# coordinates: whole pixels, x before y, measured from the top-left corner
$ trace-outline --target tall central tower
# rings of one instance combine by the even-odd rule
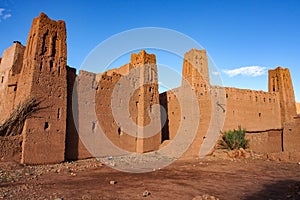
[[[42,12],[38,17],[33,20],[32,26],[27,40],[20,80],[17,91],[17,102],[20,103],[29,97],[33,97],[41,101],[41,105],[44,109],[35,114],[34,116],[26,120],[22,134],[23,134],[22,155],[21,162],[30,164],[43,163],[56,163],[64,160],[65,139],[66,131],[67,86],[67,80],[66,61],[67,57],[66,36],[66,29],[65,22],[60,20],[56,21],[50,19]]]

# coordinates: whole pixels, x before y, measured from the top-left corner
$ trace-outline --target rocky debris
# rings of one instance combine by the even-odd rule
[[[89,194],[86,194],[82,196],[81,199],[84,200],[91,200],[92,198],[93,197]]]
[[[237,150],[228,151],[227,154],[229,158],[241,159],[242,158],[247,158],[251,157],[251,155],[249,151],[248,153],[245,149],[241,148]]]
[[[89,159],[87,160],[83,160],[72,162],[66,162],[58,164],[46,165],[38,165],[34,166],[26,165],[21,165],[17,163],[13,162],[0,162],[0,199],[15,199],[16,196],[22,193],[30,194],[29,199],[41,199],[40,194],[42,190],[42,185],[34,185],[39,179],[40,176],[47,174],[60,174],[64,175],[77,176],[77,173],[84,170],[89,169],[97,168],[103,166],[100,162],[95,159]],[[58,194],[49,195],[42,199],[64,199]]]
[[[246,150],[242,148],[235,150],[217,149],[212,152],[208,157],[209,158],[213,158],[225,160],[245,159],[250,159],[248,158],[257,159],[255,158],[260,159],[261,156],[259,154],[255,154],[252,150]]]
[[[171,163],[171,162],[176,160],[176,158],[170,157],[168,157],[157,152],[150,152],[141,154],[137,153],[132,153],[127,155],[121,156],[113,156],[103,157],[97,158],[100,162],[110,167],[115,168],[115,167],[119,169],[119,170],[123,170],[123,168],[126,172],[128,169],[146,169],[149,171],[153,171],[160,170],[161,163]],[[158,163],[157,168],[148,168],[150,167],[152,163]]]
[[[264,158],[271,161],[279,161],[295,163],[300,163],[299,160],[300,162],[300,152],[276,152],[274,153],[268,153],[264,155]]]
[[[219,199],[213,196],[206,194],[205,194],[201,196],[197,196],[192,199],[193,200],[219,200]]]
[[[112,180],[109,182],[112,186],[113,185],[117,184],[117,181]]]
[[[143,192],[143,197],[146,197],[151,195],[151,193],[150,192],[146,190],[146,191]]]

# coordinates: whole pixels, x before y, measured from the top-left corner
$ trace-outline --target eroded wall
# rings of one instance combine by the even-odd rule
[[[248,144],[250,149],[257,153],[268,153],[279,152],[283,151],[283,142],[282,138],[283,130],[281,129],[273,129],[275,130],[271,130],[256,132],[250,132],[246,133],[246,137],[245,138],[249,141]]]
[[[35,114],[36,117],[32,117],[26,120],[22,133],[23,137],[22,156],[21,162],[30,164],[51,163],[56,163],[64,161],[65,148],[66,126],[67,102],[67,81],[66,58],[67,54],[66,41],[66,29],[65,22],[60,20],[56,21],[49,19],[47,15],[41,12],[40,16],[34,19],[32,25],[27,41],[21,73],[16,96],[16,102],[19,103],[30,97],[34,97],[41,101],[42,110]]]
[[[19,42],[15,42],[13,45],[4,51],[2,57],[2,61],[0,65],[0,100],[1,98],[0,105],[1,114],[0,119],[0,124],[5,120],[6,120],[17,105],[16,100],[19,78],[22,65],[23,61],[23,56],[25,49],[25,47],[21,44]]]
[[[300,118],[298,117],[296,118],[294,118],[293,121],[288,122],[284,124],[283,140],[284,142],[284,151],[293,152],[299,152],[300,150]]]
[[[66,133],[65,152],[65,160],[77,160],[82,159],[91,158],[92,156],[89,151],[88,151],[80,138],[78,131],[78,127],[76,127],[76,122],[78,125],[78,117],[77,119],[78,113],[78,103],[77,99],[76,86],[73,84],[76,84],[76,79],[77,75],[76,73],[76,69],[69,67],[67,67],[67,125],[66,123],[67,129]],[[83,78],[84,74],[80,77]]]
[[[142,50],[137,54],[132,53],[130,63],[125,65],[118,69],[113,69],[99,75],[99,81],[96,94],[96,111],[99,123],[104,132],[110,140],[117,146],[125,150],[132,152],[139,152],[141,153],[155,150],[159,147],[161,140],[161,133],[159,128],[157,133],[151,136],[147,136],[144,128],[139,129],[138,126],[145,127],[151,123],[150,115],[153,111],[153,106],[159,103],[159,99],[157,73],[156,60],[155,55],[149,54]],[[134,122],[131,130],[125,130],[121,123],[116,120],[113,112],[113,108],[119,115],[124,115],[125,121]],[[160,112],[158,111],[153,115],[153,119],[159,122],[160,120]],[[117,101],[112,102],[113,98]],[[125,87],[117,87],[121,85]]]
[[[300,103],[296,103],[296,106],[297,114],[300,115]]]
[[[260,131],[272,129],[278,129],[282,128],[281,121],[280,103],[278,93],[273,93],[243,89],[231,88],[225,88],[226,94],[227,103],[226,108],[226,116],[223,131],[226,131],[236,129],[240,126],[245,129],[249,131]]]

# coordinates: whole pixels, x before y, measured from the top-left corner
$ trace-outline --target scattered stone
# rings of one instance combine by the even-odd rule
[[[112,186],[113,185],[117,184],[117,181],[112,180],[109,182]]]
[[[76,173],[72,172],[69,174],[72,176],[76,176]]]
[[[219,199],[213,196],[207,195],[209,194],[205,194],[201,196],[197,196],[192,199],[193,200],[219,200]]]
[[[88,194],[84,194],[86,195],[83,195],[81,199],[84,200],[91,200],[92,198],[92,196]]]
[[[151,195],[151,193],[150,192],[146,190],[146,191],[143,192],[143,197],[146,197]]]

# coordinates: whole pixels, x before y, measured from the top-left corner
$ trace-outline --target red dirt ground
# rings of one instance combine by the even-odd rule
[[[35,166],[23,166],[10,162],[4,162],[0,163],[0,198],[7,199],[122,199],[192,199],[197,196],[201,196],[207,194],[220,199],[274,199],[300,199],[300,165],[297,163],[288,163],[262,160],[249,158],[250,159],[233,160],[211,159],[177,161],[171,165],[161,170],[140,174],[127,173],[114,170],[104,165],[93,159],[53,165]],[[144,191],[148,191],[151,194],[143,196]],[[116,184],[110,184],[110,181],[116,181]]]

